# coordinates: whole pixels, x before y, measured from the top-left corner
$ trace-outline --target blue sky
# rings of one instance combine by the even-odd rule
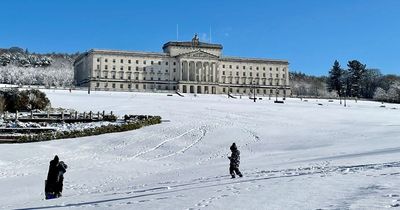
[[[93,48],[150,51],[159,53],[164,42],[176,40],[176,26],[179,25],[179,40],[190,40],[195,32],[204,41],[209,41],[210,26],[212,42],[223,44],[223,55],[234,56],[286,59],[290,62],[290,70],[316,75],[326,75],[336,58],[344,68],[348,60],[357,59],[371,68],[379,68],[385,74],[400,74],[400,0],[394,0],[273,0],[247,1],[221,0],[183,1],[174,0],[162,1],[129,1],[115,0],[111,1],[89,0],[6,0],[1,2],[0,15],[0,49],[15,46],[27,48],[32,52],[82,52]]]

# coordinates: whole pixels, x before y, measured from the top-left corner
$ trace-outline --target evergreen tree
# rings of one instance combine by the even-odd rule
[[[363,77],[366,70],[366,65],[365,65],[360,62],[356,60],[351,60],[353,61],[349,61],[347,66],[349,67],[348,72],[349,70],[349,78],[351,85],[350,89],[347,91],[350,91],[348,95],[351,96],[358,97],[360,96],[361,82]]]
[[[329,72],[328,83],[328,90],[331,91],[335,91],[338,95],[340,97],[342,96],[343,80],[343,73],[344,73],[340,66],[339,62],[336,59],[332,68]]]

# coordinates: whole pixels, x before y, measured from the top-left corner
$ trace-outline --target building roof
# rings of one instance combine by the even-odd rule
[[[221,44],[214,44],[202,42],[198,42],[194,44],[194,42],[192,41],[180,42],[174,41],[176,42],[168,42],[163,45],[163,50],[170,46],[185,47],[194,47],[203,48],[218,49],[222,50],[222,48],[223,48]]]
[[[290,63],[286,60],[275,59],[259,58],[255,58],[237,57],[230,57],[232,56],[226,57],[224,56],[219,59],[222,61],[231,61],[236,62],[234,61],[245,62],[256,62],[263,63],[268,62],[273,63],[288,64]]]

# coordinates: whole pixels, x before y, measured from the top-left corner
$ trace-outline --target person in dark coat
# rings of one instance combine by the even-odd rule
[[[62,160],[60,163],[58,156],[56,155],[53,160],[50,161],[49,169],[47,179],[45,183],[45,189],[46,199],[56,198],[61,196],[63,184],[63,179],[64,179],[63,175],[66,171],[67,166]]]
[[[243,176],[239,169],[240,159],[240,152],[237,148],[236,144],[234,143],[233,143],[230,148],[231,152],[233,153],[227,158],[230,159],[230,166],[229,171],[233,179],[234,177],[235,179],[235,173],[240,177],[242,177]]]

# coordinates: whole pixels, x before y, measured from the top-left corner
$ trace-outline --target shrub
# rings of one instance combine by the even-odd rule
[[[14,112],[19,111],[29,111],[35,109],[40,109],[42,110],[46,108],[50,107],[50,100],[46,97],[45,93],[35,89],[19,91],[16,89],[12,89],[10,90],[0,91],[0,110],[3,108],[4,111]],[[1,98],[3,98],[4,102],[3,107],[1,103]]]

